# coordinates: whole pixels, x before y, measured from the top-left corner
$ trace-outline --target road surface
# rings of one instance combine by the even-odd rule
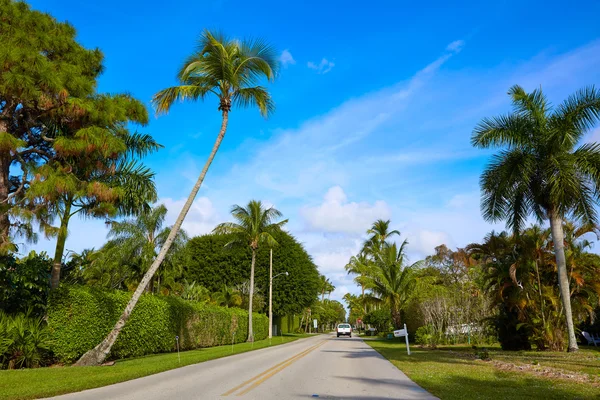
[[[320,335],[282,345],[205,362],[113,385],[57,397],[61,399],[105,400],[204,399],[238,398],[267,400],[320,398],[325,399],[354,399],[363,400],[386,399],[435,399],[359,338],[337,338],[333,335]]]

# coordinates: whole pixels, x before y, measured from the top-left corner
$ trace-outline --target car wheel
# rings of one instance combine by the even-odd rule
[[[352,336],[350,333],[349,335],[350,339]]]
[[[337,338],[339,338],[339,336],[341,335],[337,334]]]

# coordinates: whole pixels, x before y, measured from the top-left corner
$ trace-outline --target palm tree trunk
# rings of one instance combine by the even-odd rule
[[[50,284],[51,289],[55,289],[59,286],[63,255],[68,231],[68,225],[70,217],[71,217],[70,212],[72,204],[68,198],[65,202],[65,208],[61,220],[61,224],[58,233],[54,259],[52,269],[51,271]]]
[[[364,314],[366,314],[367,313],[366,308],[365,293],[365,289],[364,284],[361,284],[362,298],[361,297],[363,304]],[[364,316],[363,317],[364,319]]]
[[[252,253],[251,272],[250,279],[249,302],[249,314],[248,319],[249,317],[248,332],[248,337],[247,342],[254,342],[253,327],[253,317],[252,313],[253,309],[253,298],[254,282],[255,260],[255,249],[252,249]]]
[[[568,352],[578,351],[578,346],[576,340],[572,315],[569,286],[566,265],[566,260],[564,250],[564,238],[562,222],[562,218],[553,212],[550,216],[550,222],[558,274],[559,289],[560,289],[562,303],[567,325],[568,335]]]
[[[198,179],[158,255],[144,276],[122,314],[112,330],[104,340],[93,349],[87,352],[77,361],[76,366],[86,366],[102,364],[108,355],[117,338],[146,287],[160,266],[176,237],[187,214],[202,184],[206,174],[218,150],[226,132],[228,121],[228,111],[222,110],[222,125],[218,137]]]

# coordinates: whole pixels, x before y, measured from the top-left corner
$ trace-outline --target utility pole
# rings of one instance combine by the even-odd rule
[[[272,248],[270,250],[270,259],[269,280],[269,339],[273,338],[272,337],[272,326],[273,322],[272,315],[272,287],[273,283],[272,268],[272,259],[273,255]]]

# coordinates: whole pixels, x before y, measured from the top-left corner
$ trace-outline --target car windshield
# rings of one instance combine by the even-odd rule
[[[350,328],[350,325],[346,324],[341,324],[337,326],[340,328]]]

